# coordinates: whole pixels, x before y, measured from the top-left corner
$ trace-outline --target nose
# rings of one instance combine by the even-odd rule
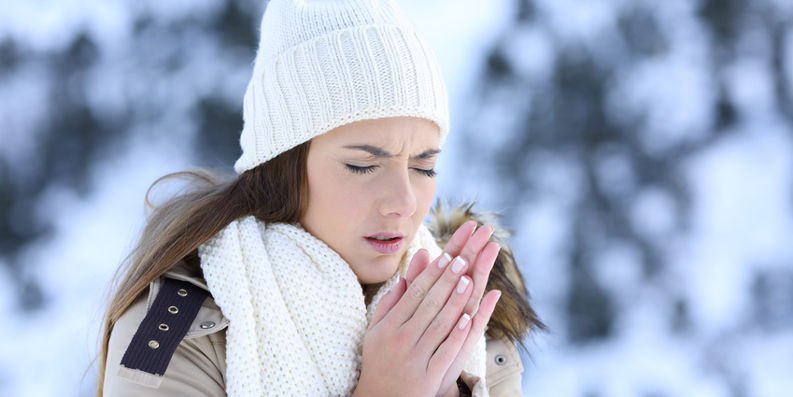
[[[380,202],[380,213],[386,217],[396,215],[400,217],[410,217],[415,213],[417,206],[417,202],[414,188],[411,183],[409,176],[407,172],[399,172],[394,174],[384,182],[381,191],[383,192]]]

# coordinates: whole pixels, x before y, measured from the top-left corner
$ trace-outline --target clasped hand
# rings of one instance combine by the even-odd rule
[[[457,396],[456,382],[470,353],[483,334],[501,293],[497,289],[484,294],[490,272],[500,249],[497,243],[488,241],[494,230],[488,225],[477,228],[475,221],[468,221],[457,229],[440,256],[430,262],[428,252],[423,249],[418,251],[411,260],[407,273],[380,302],[364,337],[361,375],[354,396]]]

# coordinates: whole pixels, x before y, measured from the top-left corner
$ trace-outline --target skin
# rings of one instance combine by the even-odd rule
[[[501,294],[498,290],[489,291],[481,300],[478,311],[467,321],[462,320],[469,314],[461,314],[473,291],[467,272],[472,269],[488,277],[500,248],[497,243],[487,242],[493,228],[481,227],[471,234],[475,225],[468,221],[457,230],[444,250],[452,258],[471,256],[475,257],[456,274],[443,255],[430,262],[426,250],[421,250],[412,258],[409,272],[416,276],[412,281],[404,277],[381,301],[364,338],[361,376],[353,397],[378,396],[458,396],[456,380],[460,375],[465,361],[482,335]],[[467,288],[458,289],[463,279],[468,279]]]
[[[361,121],[342,126],[312,139],[307,160],[308,187],[309,191],[307,209],[301,220],[302,226],[337,252],[350,266],[362,284],[371,284],[386,281],[397,271],[401,258],[430,209],[436,188],[436,179],[425,173],[433,171],[439,149],[439,130],[436,124],[426,119],[407,117],[396,117]],[[392,254],[383,254],[374,250],[364,238],[383,231],[398,232],[405,236],[400,251]],[[348,147],[366,145],[388,154],[379,153],[375,150],[353,149]],[[365,173],[357,173],[349,167],[372,167]]]
[[[309,192],[307,209],[301,220],[302,226],[333,249],[347,262],[362,284],[380,283],[388,279],[398,270],[401,259],[429,211],[437,185],[432,175],[439,151],[439,131],[437,125],[428,120],[408,116],[360,121],[339,127],[312,139],[307,160],[308,188]],[[465,361],[481,336],[500,295],[500,291],[492,291],[483,297],[485,286],[500,246],[488,241],[493,230],[489,225],[477,228],[475,222],[466,222],[454,234],[445,248],[445,253],[431,261],[426,250],[420,250],[411,260],[406,276],[381,301],[364,338],[361,375],[354,396],[392,395],[429,396],[454,396],[458,395],[456,383]],[[384,254],[373,249],[364,237],[383,231],[397,232],[405,236],[399,252]],[[465,265],[455,273],[450,262],[459,257]]]

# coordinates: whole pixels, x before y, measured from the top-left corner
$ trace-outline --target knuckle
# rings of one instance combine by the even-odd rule
[[[410,285],[409,292],[409,296],[418,300],[421,300],[427,295],[428,291],[426,287],[419,283],[413,283]]]
[[[449,242],[445,248],[445,251],[450,253],[449,254],[453,257],[455,253],[459,253],[464,247],[464,245],[459,243],[460,242],[453,242],[455,243]]]
[[[431,295],[427,295],[424,299],[424,304],[430,309],[434,311],[438,311],[442,307],[442,303],[440,300],[435,297]]]
[[[447,333],[450,327],[450,322],[444,318],[439,316],[434,319],[431,323],[429,327],[429,332],[433,334],[439,335],[443,335]]]
[[[410,341],[412,340],[412,334],[409,330],[405,329],[400,329],[394,336],[394,340],[397,346],[400,350],[410,345]]]

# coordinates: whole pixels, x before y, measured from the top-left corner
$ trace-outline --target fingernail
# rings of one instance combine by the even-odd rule
[[[445,268],[448,263],[452,260],[451,256],[448,253],[444,252],[442,256],[438,261],[437,264],[440,269]]]
[[[456,257],[452,263],[452,271],[455,273],[460,273],[461,270],[465,267],[466,263],[466,262],[462,257],[458,256],[459,257]]]
[[[470,282],[468,278],[468,277],[463,276],[459,281],[455,291],[459,294],[460,294],[464,293],[466,289]]]
[[[470,316],[466,313],[464,313],[458,322],[458,328],[462,330],[463,329],[464,329],[470,320]]]

